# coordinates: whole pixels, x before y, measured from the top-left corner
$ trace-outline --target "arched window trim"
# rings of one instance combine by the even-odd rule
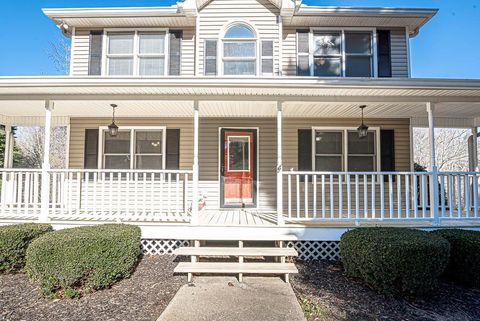
[[[220,75],[232,76],[237,77],[244,77],[259,76],[260,62],[259,55],[260,57],[258,31],[250,24],[246,21],[238,20],[239,21],[232,22],[228,24],[224,28],[220,38],[219,54],[221,58],[219,71]],[[238,43],[240,42],[251,43],[255,43],[255,56],[241,57],[225,57],[225,43]],[[229,61],[254,61],[254,73],[250,74],[225,74],[225,62]],[[236,26],[243,26],[247,28],[251,31],[254,36],[253,38],[226,38],[225,36],[230,29]]]

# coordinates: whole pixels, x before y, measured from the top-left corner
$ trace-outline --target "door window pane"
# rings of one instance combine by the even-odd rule
[[[139,54],[164,54],[165,38],[165,34],[139,33]]]
[[[317,131],[316,130],[315,140],[316,150],[316,154],[342,154],[342,139],[343,133],[341,132]]]
[[[162,131],[136,131],[136,153],[138,154],[142,153],[143,154],[150,154],[154,153],[161,154],[162,152]]]
[[[134,35],[133,33],[131,34],[110,34],[108,35],[109,43],[109,54],[133,54],[134,42]]]
[[[254,75],[255,73],[255,61],[244,61],[238,60],[230,61],[230,60],[224,62],[224,74],[227,75]]]
[[[130,154],[130,131],[119,131],[117,136],[112,136],[106,131],[104,135],[105,139],[105,144],[104,148],[105,154]]]
[[[346,61],[346,77],[371,77],[372,75],[371,56],[347,56]]]
[[[250,164],[249,157],[249,137],[228,137],[228,171],[249,171]]]
[[[139,70],[139,74],[142,75],[148,75],[155,76],[164,75],[164,67],[165,63],[164,58],[140,58]]]
[[[339,55],[341,52],[341,37],[340,33],[314,33],[314,55],[317,56],[322,55],[320,56]]]
[[[341,76],[341,58],[325,58],[321,57],[319,58],[315,58],[314,61],[314,76],[324,76],[324,77],[328,76],[333,77],[337,76],[337,77]]]
[[[345,32],[345,52],[348,54],[362,54],[371,55],[371,39],[372,35],[368,31],[367,33],[359,32]]]
[[[317,171],[342,171],[342,156],[316,156],[315,169]]]
[[[128,155],[106,155],[105,158],[105,168],[108,169],[130,169],[130,156]]]

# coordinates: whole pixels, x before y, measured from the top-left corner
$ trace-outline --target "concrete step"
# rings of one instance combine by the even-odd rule
[[[241,248],[235,247],[182,247],[178,248],[174,251],[174,255],[196,256],[234,256],[257,257],[281,257],[285,256],[292,257],[296,257],[298,254],[296,250],[292,248],[261,247],[245,247]]]
[[[238,273],[255,274],[285,274],[298,273],[297,269],[293,263],[242,263],[220,262],[180,262],[174,270],[175,273],[197,273],[220,274],[234,274]]]

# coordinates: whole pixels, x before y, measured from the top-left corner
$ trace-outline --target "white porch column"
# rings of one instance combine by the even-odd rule
[[[432,211],[434,223],[436,225],[440,224],[439,213],[438,209],[439,203],[438,175],[438,171],[436,162],[435,145],[435,140],[434,107],[434,103],[428,102],[426,105],[426,110],[428,115],[429,133],[430,160],[430,166],[429,170],[431,171],[430,190],[430,210]]]
[[[471,166],[471,170],[476,171],[478,171],[479,167],[478,166],[478,145],[477,141],[478,137],[477,138],[478,132],[478,127],[474,126],[476,127],[472,127],[472,144],[471,155],[470,155],[472,162]]]
[[[283,210],[283,170],[282,147],[282,108],[283,110],[282,102],[277,102],[277,114],[276,118],[277,132],[277,169],[276,167],[277,173],[277,225],[284,225]]]
[[[5,125],[5,131],[4,160],[4,168],[9,168],[13,167],[13,146],[14,144],[12,131],[12,127],[9,123],[8,125]]]
[[[49,175],[50,165],[50,145],[51,137],[52,115],[54,104],[51,100],[45,100],[45,117],[44,140],[44,148],[42,168],[41,195],[41,212],[39,220],[43,222],[47,222],[48,218],[50,195],[50,179]]]
[[[198,224],[198,211],[199,189],[199,101],[194,101],[194,137],[193,144],[194,142],[193,151],[193,177],[192,200],[192,213],[191,224],[196,225]]]

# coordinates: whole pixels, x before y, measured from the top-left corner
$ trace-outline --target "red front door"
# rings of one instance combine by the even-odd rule
[[[222,150],[221,158],[222,162],[221,167],[222,198],[221,203],[223,207],[254,207],[256,202],[256,131],[248,129],[222,129]]]

